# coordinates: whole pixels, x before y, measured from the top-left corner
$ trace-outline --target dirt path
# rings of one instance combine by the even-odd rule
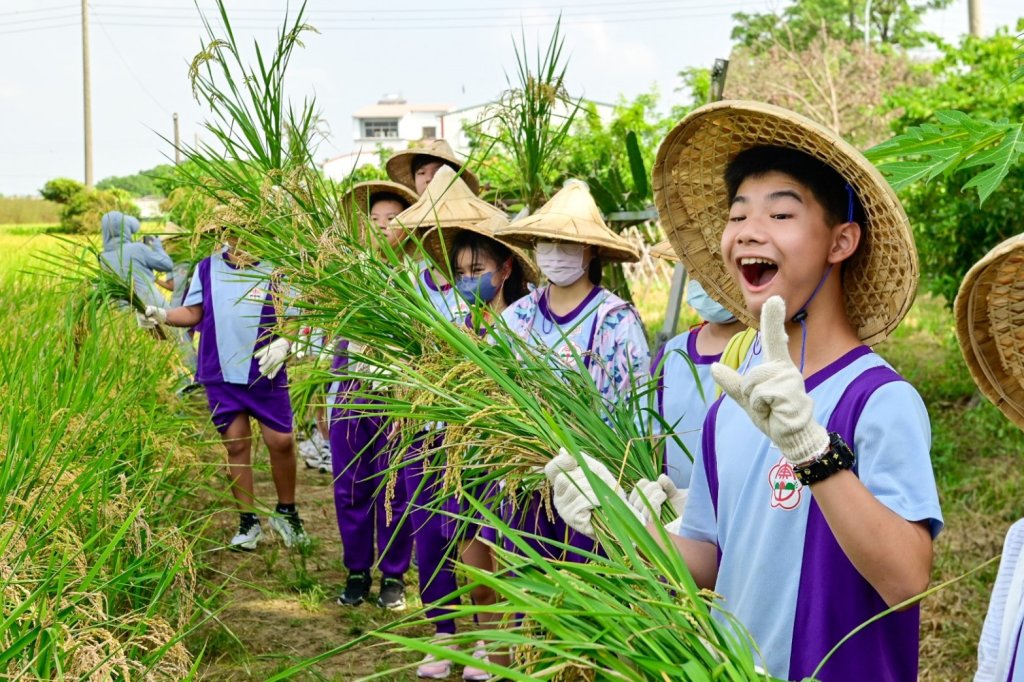
[[[202,675],[205,680],[265,680],[272,674],[337,647],[394,620],[396,615],[368,604],[350,609],[334,603],[345,577],[329,475],[307,469],[299,462],[298,502],[307,530],[317,542],[308,559],[286,548],[264,521],[264,539],[254,552],[213,551],[209,558],[215,572],[227,581],[220,605],[219,626],[209,625],[201,632],[207,645]],[[316,664],[293,679],[353,680],[419,659],[417,654],[395,652],[377,639]],[[263,505],[272,507],[275,499],[265,450],[256,454],[256,495]],[[237,517],[229,511],[219,514],[207,533],[213,541],[225,542],[236,529]],[[415,576],[411,571],[406,580],[409,607],[405,613],[419,607]],[[386,676],[390,680],[415,679],[415,674],[407,672]],[[425,630],[409,630],[405,633],[425,634]]]

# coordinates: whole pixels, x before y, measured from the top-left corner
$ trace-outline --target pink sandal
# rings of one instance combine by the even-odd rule
[[[483,682],[492,679],[492,674],[488,672],[473,666],[465,666],[463,673],[463,680],[470,682]],[[489,662],[488,656],[483,641],[478,641],[472,656],[476,659]]]

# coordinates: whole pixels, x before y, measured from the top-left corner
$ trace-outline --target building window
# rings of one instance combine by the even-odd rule
[[[363,133],[363,138],[398,138],[398,119],[368,119],[362,121]]]
[[[431,126],[427,127],[422,127],[422,139],[431,140],[436,139],[436,126]]]

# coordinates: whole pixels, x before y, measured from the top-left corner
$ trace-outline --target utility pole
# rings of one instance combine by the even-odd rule
[[[82,20],[83,79],[84,127],[85,184],[85,188],[93,188],[92,138],[91,103],[91,89],[89,59],[88,22],[88,0],[82,0],[81,6]]]
[[[969,32],[972,37],[982,37],[982,31],[981,0],[968,0],[969,24]]]
[[[180,165],[181,162],[180,149],[179,114],[175,112],[173,115],[174,147],[175,147],[175,165]]]

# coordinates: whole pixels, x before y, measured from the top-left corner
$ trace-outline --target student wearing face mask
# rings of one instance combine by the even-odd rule
[[[503,212],[476,197],[470,187],[452,167],[442,166],[434,172],[430,181],[414,204],[394,217],[389,226],[389,234],[398,234],[407,253],[414,256],[418,252],[423,253],[420,246],[425,235],[433,228],[459,225],[474,224],[496,217],[505,217]],[[451,320],[461,320],[468,311],[468,306],[447,280],[446,274],[423,259],[418,266],[418,277],[421,289],[436,309]]]
[[[423,248],[433,258],[424,262],[418,275],[424,297],[444,316],[459,325],[468,324],[478,330],[482,319],[472,319],[470,302],[502,306],[523,293],[529,259],[510,258],[491,237],[494,229],[483,224],[508,222],[503,212],[476,197],[466,182],[450,167],[442,166],[436,172],[417,202],[394,219],[391,224],[404,232],[406,250]],[[458,544],[459,523],[446,514],[459,512],[459,500],[444,499],[440,504],[436,498],[449,495],[441,487],[434,467],[427,464],[443,441],[443,425],[424,425],[421,438],[405,455],[407,462],[403,472],[409,503],[408,522],[414,535],[421,599],[430,618],[443,616],[457,586],[453,562]],[[420,678],[443,679],[451,675],[452,660],[427,656],[416,669]],[[456,621],[449,619],[435,621],[435,632],[440,637],[455,634]],[[465,679],[488,679],[482,671],[471,667],[464,674]],[[459,277],[455,288],[448,282],[448,268]],[[447,254],[466,253],[461,260],[450,261]],[[478,317],[493,314],[478,306]],[[483,656],[485,651],[480,647],[476,654]]]
[[[487,334],[496,316],[501,315],[508,305],[526,295],[539,278],[539,271],[525,250],[495,239],[495,231],[509,224],[505,216],[496,216],[480,223],[434,229],[424,238],[424,247],[435,262],[448,264],[458,293],[472,309],[463,320],[468,331],[482,336]],[[489,546],[485,541],[496,542],[494,528],[474,526],[455,528],[456,524],[448,522],[453,534],[446,555],[453,556],[456,548],[463,563],[492,573],[497,568]],[[476,606],[489,606],[497,602],[494,590],[478,584],[469,595]],[[463,672],[463,680],[488,680],[492,677],[484,670],[468,665]],[[471,512],[469,504],[453,498],[445,509],[451,513],[465,515]],[[500,618],[499,614],[481,613],[476,616],[482,626],[494,626]],[[428,671],[444,672],[444,667],[450,667],[450,661],[435,660],[421,667]],[[446,583],[454,589],[456,580],[450,564],[446,562],[441,568]],[[478,489],[469,491],[477,499],[485,502],[494,495],[488,490]],[[487,658],[483,642],[478,642],[474,657]]]
[[[602,397],[613,404],[626,395],[634,384],[648,378],[650,356],[645,332],[638,313],[632,305],[600,286],[603,263],[609,261],[634,262],[640,258],[637,249],[606,226],[586,185],[571,179],[551,200],[535,213],[495,232],[497,237],[510,242],[535,247],[538,265],[548,283],[512,304],[502,315],[511,331],[532,345],[549,353],[556,365],[590,373]],[[581,549],[593,548],[592,540],[568,528],[559,518],[552,522],[543,511],[538,494],[532,502],[523,505],[510,522],[515,526],[544,537],[568,542]],[[565,553],[546,543],[534,543],[543,556],[578,560],[578,555]]]
[[[708,409],[717,396],[718,391],[710,372],[711,365],[722,360],[722,354],[732,338],[746,329],[733,313],[709,296],[699,282],[691,278],[686,289],[687,304],[701,317],[702,323],[669,340],[655,356],[651,366],[652,376],[657,382],[657,409],[671,433],[665,440],[665,473],[675,488],[685,490],[689,484],[693,456],[700,452],[701,429]],[[652,254],[667,260],[679,261],[667,241],[653,247]],[[680,514],[686,495],[676,495]],[[665,492],[671,497],[675,490],[670,489]]]

